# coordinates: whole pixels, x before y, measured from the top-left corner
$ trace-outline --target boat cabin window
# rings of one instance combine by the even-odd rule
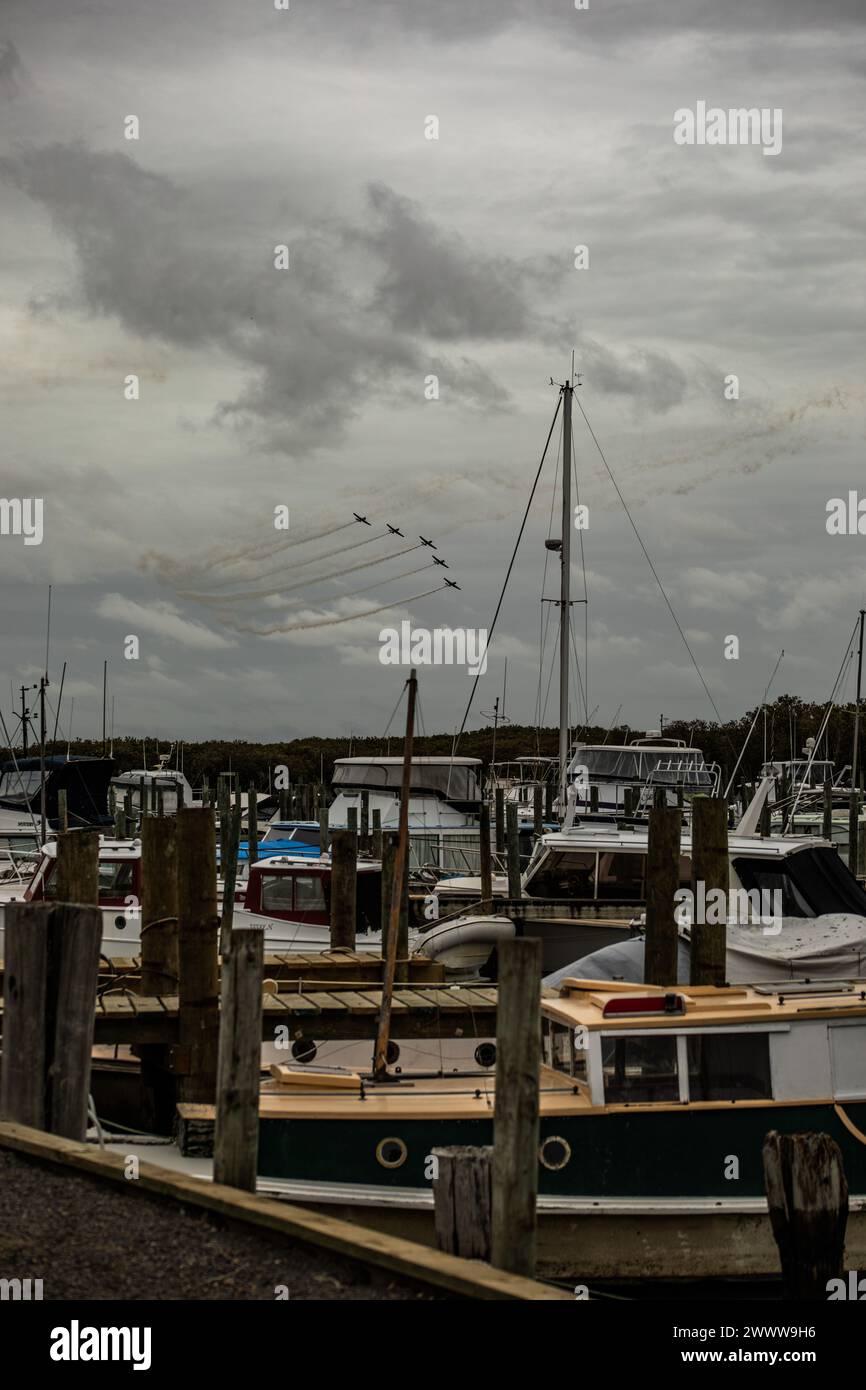
[[[571,1026],[559,1023],[543,1016],[542,1023],[542,1055],[544,1063],[555,1070],[585,1081],[587,1073],[587,1053],[585,1047],[578,1047],[575,1042],[576,1030]]]
[[[10,855],[14,857],[31,855],[37,852],[39,848],[38,836],[28,837],[16,835],[14,836],[0,836],[0,855]]]
[[[314,875],[294,875],[294,910],[299,911],[307,911],[324,912],[326,908],[324,891],[321,879]]]
[[[533,895],[555,899],[581,898],[592,899],[595,895],[596,852],[592,851],[582,852],[563,852],[551,851],[543,864],[532,877],[529,889]]]
[[[644,896],[644,883],[646,856],[642,854],[609,852],[600,854],[599,859],[598,886],[598,897],[640,901]]]
[[[14,800],[32,796],[40,790],[40,770],[21,769],[17,771],[13,769],[0,775],[0,798]]]
[[[291,911],[293,906],[292,883],[292,875],[263,875],[261,881],[261,897],[260,902],[262,911]]]
[[[739,1033],[733,1034],[700,1034],[687,1037],[687,1048],[690,1101],[707,1101],[772,1099],[768,1033]]]
[[[616,1104],[645,1102],[676,1102],[680,1100],[677,1063],[677,1038],[671,1035],[647,1034],[602,1038],[602,1058],[605,1104]]]
[[[134,863],[130,860],[124,861],[100,861],[98,867],[98,899],[100,903],[130,896],[133,892]],[[52,860],[46,869],[43,887],[43,894],[46,899],[55,899],[57,892],[57,869],[56,860]]]

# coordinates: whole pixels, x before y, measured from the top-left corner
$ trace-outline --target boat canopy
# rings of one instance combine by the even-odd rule
[[[412,759],[410,785],[412,790],[432,793],[454,802],[477,801],[481,800],[477,777],[480,761],[476,759]],[[342,759],[335,762],[332,782],[335,789],[344,791],[352,788],[383,789],[399,792],[402,784],[403,767],[402,758],[363,759]]]
[[[571,768],[572,773],[579,766],[586,767],[589,779],[632,782],[645,782],[651,774],[658,785],[668,781],[673,785],[683,784],[698,787],[711,787],[713,778],[710,769],[706,766],[702,750],[670,746],[653,748],[642,746],[587,746],[576,748]]]

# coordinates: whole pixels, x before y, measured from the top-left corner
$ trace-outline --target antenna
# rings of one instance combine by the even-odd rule
[[[52,585],[48,584],[48,601],[47,616],[46,639],[45,672],[45,677],[46,685],[48,682],[49,657],[50,641],[51,607]]]

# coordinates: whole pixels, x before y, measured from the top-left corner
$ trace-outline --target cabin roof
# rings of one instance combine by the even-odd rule
[[[708,1025],[787,1021],[830,1014],[866,1015],[866,980],[830,981],[817,984],[784,983],[776,985],[722,987],[675,985],[665,988],[650,985],[568,978],[562,984],[558,996],[542,998],[542,1012],[547,1018],[571,1026],[583,1026],[590,1031],[661,1027],[674,1028],[704,1027]],[[685,1011],[652,1012],[652,1004],[635,1012],[604,1013],[608,1005],[628,1010],[628,1000],[663,1000],[667,997],[677,1001]]]
[[[472,757],[442,755],[444,756],[413,756],[412,761],[413,766],[461,766],[476,767],[481,765],[481,759]],[[404,759],[400,756],[388,756],[369,755],[340,758],[335,759],[335,764],[359,765],[378,764],[393,766],[402,766]]]
[[[552,850],[612,850],[646,852],[648,839],[648,828],[645,824],[613,829],[609,820],[603,823],[589,822],[577,824],[570,830],[553,831],[542,835],[540,843],[544,848]],[[831,846],[831,842],[815,836],[806,835],[762,837],[758,835],[741,835],[731,832],[728,837],[729,854],[757,854],[762,857],[784,857],[796,850]],[[691,850],[691,826],[684,823],[681,835],[681,855],[688,855]]]

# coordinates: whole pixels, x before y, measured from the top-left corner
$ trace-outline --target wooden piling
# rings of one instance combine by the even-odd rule
[[[369,797],[369,790],[362,790],[360,796],[360,825],[359,829],[360,839],[359,848],[361,853],[369,853],[370,818]]]
[[[126,824],[126,816],[123,801],[117,800],[114,809],[114,838],[121,839],[125,838]]]
[[[507,865],[508,877],[508,890],[509,898],[517,899],[521,898],[521,876],[519,850],[518,808],[515,802],[508,802],[506,808]]]
[[[724,798],[699,795],[692,798],[691,833],[691,884],[694,906],[691,930],[690,981],[692,985],[724,985],[726,977],[726,946],[729,881],[727,806]],[[724,906],[714,911],[708,900],[714,889],[724,893]],[[720,922],[707,923],[698,919],[710,915],[722,917]],[[698,910],[701,900],[708,906],[704,914]],[[698,891],[703,885],[703,895]]]
[[[56,900],[60,902],[86,904],[96,904],[98,900],[98,873],[99,833],[94,830],[73,830],[57,837],[57,867]]]
[[[545,820],[549,822],[553,820],[554,785],[552,781],[548,780],[545,784]]]
[[[623,813],[626,818],[631,818],[634,814],[635,799],[634,790],[631,786],[625,786],[623,793]]]
[[[857,875],[860,869],[859,858],[858,830],[860,807],[860,789],[853,789],[849,795],[849,849],[848,866],[852,874]]]
[[[833,804],[832,781],[828,778],[823,785],[823,806],[822,829],[822,836],[825,840],[832,841],[832,814]]]
[[[65,833],[68,829],[68,794],[65,788],[58,789],[58,833]]]
[[[355,950],[356,932],[357,837],[354,829],[333,830],[331,838],[331,861],[330,944],[332,950],[340,948]]]
[[[290,819],[289,806],[289,794],[288,789],[280,789],[279,794],[279,817],[281,821],[286,821]]]
[[[372,812],[372,830],[371,851],[373,859],[381,861],[382,855],[382,841],[381,812],[380,808],[374,808]]]
[[[590,784],[590,811],[593,813],[597,813],[599,809],[599,788],[597,784]]]
[[[248,1191],[255,1192],[257,1167],[262,1020],[263,932],[252,927],[235,931],[229,960],[223,962],[214,1142],[214,1181]]]
[[[85,1139],[102,927],[101,912],[94,906],[58,902],[53,904],[11,903],[6,905],[3,1064],[0,1080],[0,1114],[6,1119],[40,1128],[79,1142]]]
[[[394,885],[394,871],[398,836],[394,831],[382,832],[381,914],[381,952],[384,959],[388,955],[388,937],[390,930],[391,907]]]
[[[179,969],[178,958],[178,862],[177,821],[172,817],[158,818],[147,817],[141,827],[141,964],[140,993],[146,997],[171,996],[177,993]]]
[[[134,835],[135,827],[135,820],[133,804],[133,795],[130,787],[125,793],[123,800],[125,820],[125,837],[130,838]]]
[[[436,1237],[439,1250],[469,1259],[490,1260],[491,1245],[492,1169],[493,1147],[488,1147],[456,1146],[431,1150],[435,1164],[435,1174],[433,1183]]]
[[[481,913],[492,913],[493,888],[492,883],[492,863],[490,817],[489,805],[485,802],[481,807],[479,819],[480,871],[480,881]]]
[[[540,837],[543,832],[543,790],[540,782],[535,781],[533,785],[533,827],[535,836]]]
[[[496,852],[500,855],[505,854],[505,839],[506,831],[504,790],[502,786],[496,786],[495,791],[495,822]]]
[[[664,806],[651,809],[649,819],[646,882],[646,921],[644,981],[649,984],[668,986],[678,981],[678,939],[675,912],[675,894],[679,885],[679,863],[682,813],[678,808]]]
[[[220,910],[219,955],[226,959],[231,950],[238,868],[238,861],[241,826],[241,809],[226,804],[225,819],[221,822],[220,843],[220,865],[223,881],[223,892]]]
[[[209,807],[185,807],[177,816],[179,886],[178,892],[179,940],[179,1044],[176,1054],[180,1099],[188,1102],[213,1103],[215,1095],[219,1028],[218,999],[219,994],[218,939],[219,917],[217,912],[215,827],[214,810]]]
[[[762,1154],[765,1186],[772,1229],[779,1250],[785,1298],[827,1301],[829,1280],[843,1277],[846,1224],[848,1215],[848,1190],[840,1148],[830,1136],[822,1133],[784,1134],[772,1130],[765,1138]]]
[[[329,852],[330,842],[328,809],[320,807],[319,812],[319,826],[320,854],[325,854]]]
[[[492,1174],[491,1262],[494,1266],[531,1277],[535,1272],[537,1243],[536,1206],[539,1158],[539,1070],[541,1058],[540,989],[543,944],[536,938],[519,938],[498,943],[497,1047]]]
[[[252,865],[258,858],[259,833],[258,826],[258,807],[256,790],[254,786],[250,785],[248,793],[247,820],[247,848],[248,872]]]

